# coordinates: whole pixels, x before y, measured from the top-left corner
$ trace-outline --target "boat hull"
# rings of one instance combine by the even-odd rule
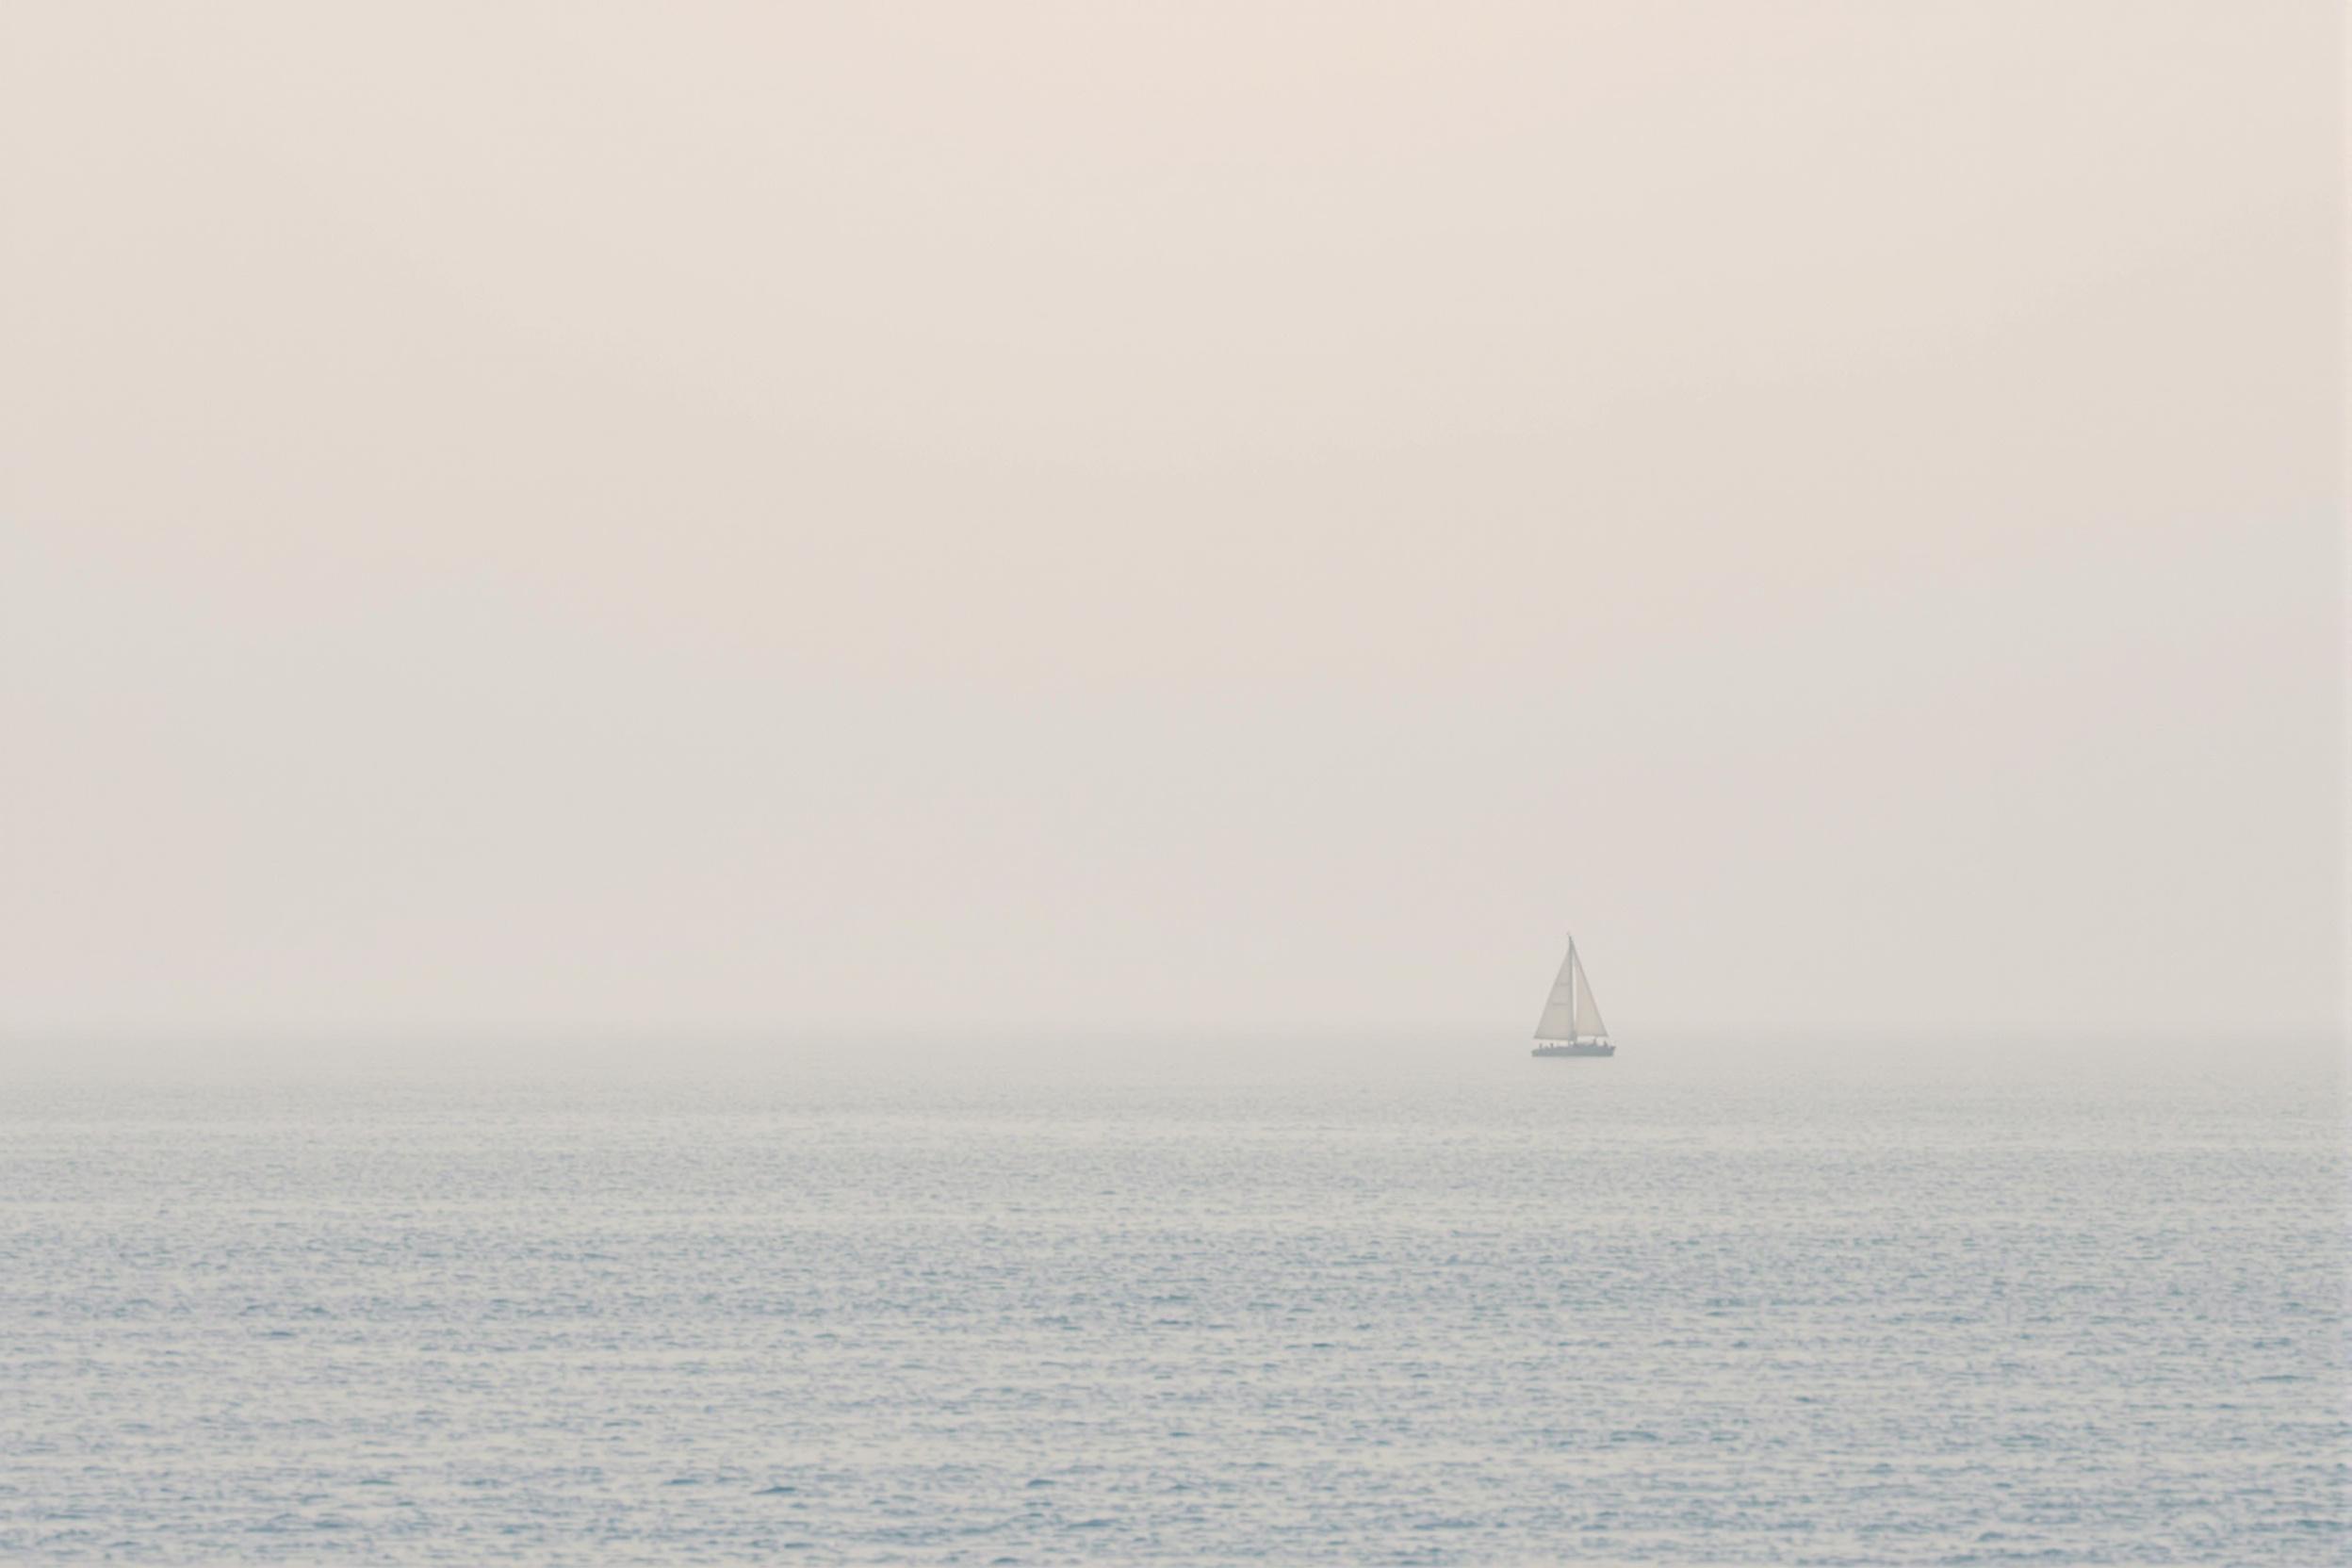
[[[1542,1045],[1533,1049],[1530,1054],[1535,1058],[1590,1057],[1609,1057],[1614,1054],[1614,1044],[1578,1042]]]

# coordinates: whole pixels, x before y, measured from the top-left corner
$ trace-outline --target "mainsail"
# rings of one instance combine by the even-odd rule
[[[1606,1030],[1576,948],[1572,936],[1534,1036],[1538,1040],[1573,1041],[1605,1037]]]

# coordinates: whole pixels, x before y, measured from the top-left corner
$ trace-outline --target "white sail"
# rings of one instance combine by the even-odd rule
[[[1577,1034],[1576,978],[1580,972],[1572,938],[1538,1023],[1534,1037],[1540,1040],[1573,1040]]]
[[[1572,938],[1533,1037],[1542,1041],[1574,1041],[1604,1037],[1606,1030]]]
[[[1576,989],[1574,1021],[1576,1034],[1581,1037],[1604,1037],[1607,1033],[1588,979],[1576,956],[1572,941],[1569,960],[1574,972]]]

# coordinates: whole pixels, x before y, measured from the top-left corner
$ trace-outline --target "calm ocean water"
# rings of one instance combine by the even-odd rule
[[[2328,1050],[2096,1052],[1865,1043],[1840,1049],[1629,1048],[1613,1063],[1532,1063],[1509,1040],[1334,1047],[1120,1045],[956,1052],[937,1040],[792,1054],[606,1046],[576,1056],[324,1046],[305,1053],[51,1054],[0,1065],[0,1559],[8,1561],[1280,1563],[2342,1563],[2349,1551],[2344,1119]]]

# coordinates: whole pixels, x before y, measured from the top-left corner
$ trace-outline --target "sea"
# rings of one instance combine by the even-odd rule
[[[2340,1564],[2352,1560],[2346,1117],[2337,1042],[1633,1038],[1612,1061],[1531,1061],[1523,1041],[1465,1029],[1372,1037],[406,1040],[36,1043],[0,1055],[0,1561],[11,1563]]]

